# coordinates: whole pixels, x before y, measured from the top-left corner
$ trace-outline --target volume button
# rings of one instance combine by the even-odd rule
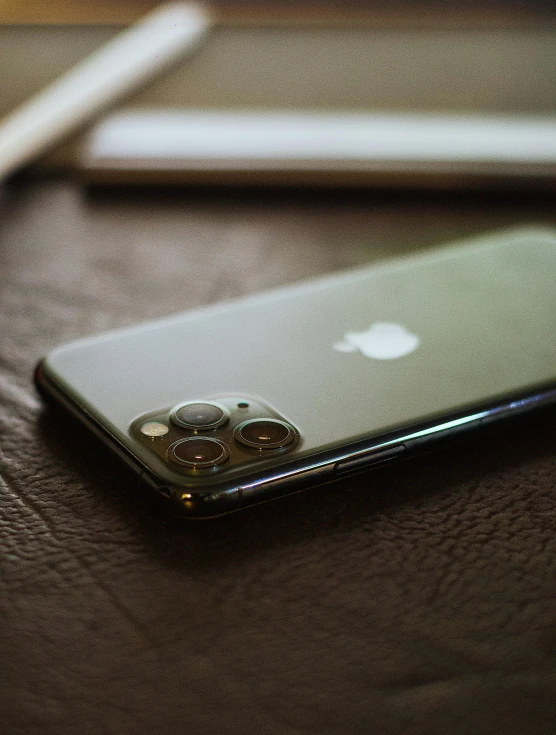
[[[334,467],[336,474],[341,474],[364,469],[370,466],[384,462],[399,456],[405,452],[406,448],[403,444],[381,450],[372,450],[356,457],[338,462]]]

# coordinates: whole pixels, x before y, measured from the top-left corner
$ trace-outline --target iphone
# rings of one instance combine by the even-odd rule
[[[528,227],[489,234],[405,257],[295,284],[284,288],[84,339],[55,349],[36,368],[36,384],[44,396],[66,408],[121,456],[153,491],[164,498],[172,512],[194,517],[211,517],[370,468],[432,446],[438,439],[556,401],[556,230]]]

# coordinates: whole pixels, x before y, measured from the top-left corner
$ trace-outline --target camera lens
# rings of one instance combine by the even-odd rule
[[[227,422],[229,418],[229,413],[224,407],[212,402],[190,402],[177,406],[171,413],[171,417],[174,423],[187,428],[200,430],[217,428]]]
[[[228,459],[229,453],[227,445],[220,441],[215,439],[203,437],[192,437],[180,440],[171,445],[169,449],[169,457],[179,464],[184,465],[193,469],[213,467],[221,464]]]
[[[236,429],[234,433],[235,439],[246,446],[259,449],[274,449],[283,447],[292,442],[295,435],[292,427],[284,422],[274,419],[253,419],[240,424]]]

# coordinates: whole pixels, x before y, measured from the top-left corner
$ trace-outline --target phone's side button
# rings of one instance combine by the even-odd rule
[[[243,499],[251,496],[269,494],[276,490],[285,495],[291,489],[294,493],[298,487],[300,490],[302,487],[322,483],[333,479],[334,475],[334,468],[332,464],[329,465],[315,467],[287,475],[271,478],[253,483],[253,485],[245,485],[238,488]]]
[[[350,472],[354,472],[366,469],[368,467],[385,462],[398,457],[405,452],[406,448],[404,444],[400,444],[393,447],[386,448],[381,450],[372,450],[355,457],[338,462],[335,466],[335,471],[337,475],[342,475]]]

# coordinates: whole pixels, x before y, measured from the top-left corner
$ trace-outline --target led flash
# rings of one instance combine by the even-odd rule
[[[155,439],[163,436],[167,434],[169,430],[168,426],[164,424],[157,422],[150,422],[143,424],[140,430],[143,435],[152,439]]]

